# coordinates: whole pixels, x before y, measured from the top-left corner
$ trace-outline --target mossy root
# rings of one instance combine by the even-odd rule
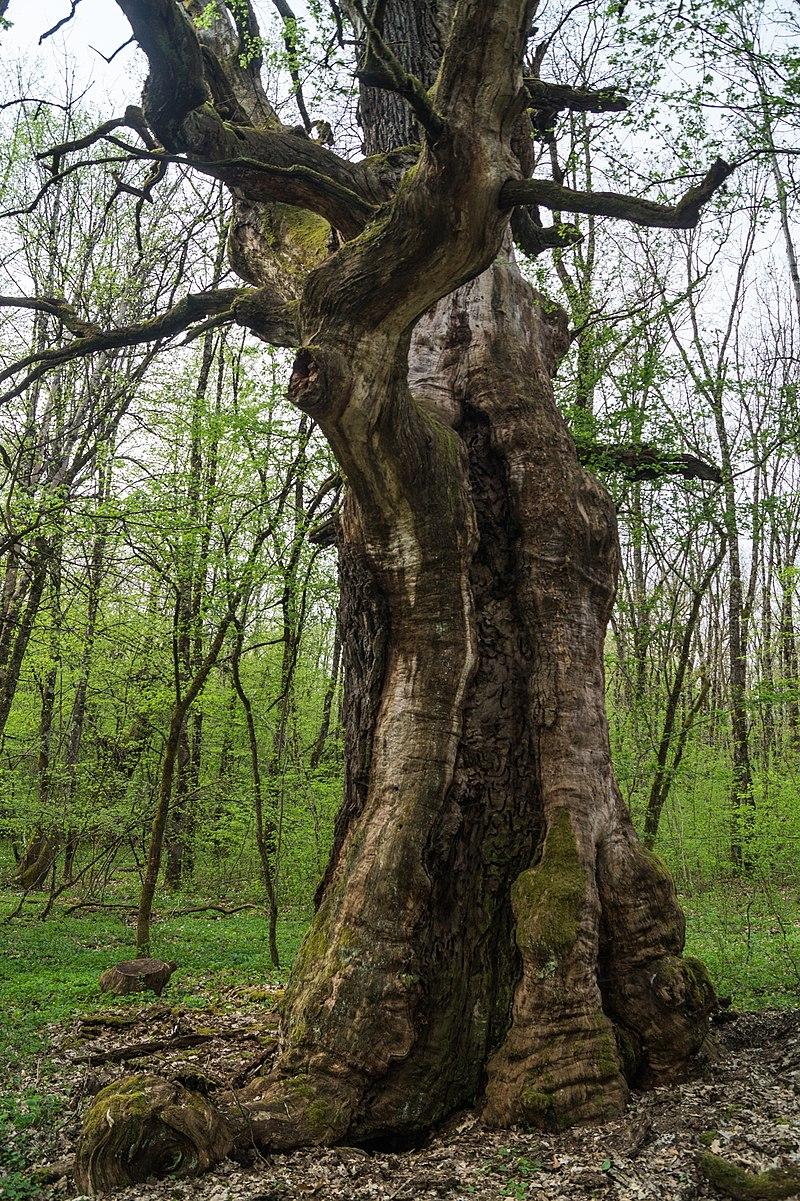
[[[84,1120],[75,1163],[75,1180],[82,1192],[96,1193],[169,1176],[190,1176],[208,1169],[225,1157],[233,1145],[232,1132],[222,1115],[203,1097],[177,1084],[152,1075],[122,1077],[99,1092]]]
[[[800,1169],[785,1169],[775,1168],[758,1174],[750,1172],[711,1152],[701,1152],[698,1158],[698,1165],[701,1172],[711,1184],[721,1192],[737,1201],[780,1201],[800,1194]]]

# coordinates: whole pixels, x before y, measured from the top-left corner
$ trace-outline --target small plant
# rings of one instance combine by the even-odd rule
[[[486,1175],[495,1174],[505,1178],[500,1196],[522,1200],[527,1197],[532,1177],[544,1167],[540,1160],[526,1156],[517,1156],[511,1147],[504,1147],[499,1149],[493,1159],[487,1162],[485,1169]]]
[[[30,1132],[41,1125],[50,1124],[59,1108],[58,1099],[29,1091],[16,1096],[10,1095],[0,1096],[0,1178],[0,1201],[25,1201],[40,1195],[40,1185],[27,1169],[30,1159]]]

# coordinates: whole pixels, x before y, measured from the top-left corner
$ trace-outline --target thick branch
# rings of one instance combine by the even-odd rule
[[[106,138],[116,130],[122,128],[128,128],[136,132],[148,150],[154,150],[157,145],[148,128],[142,111],[138,106],[128,105],[122,117],[108,120],[89,133],[77,139],[66,141],[36,155],[36,160],[51,159],[51,169],[54,176],[59,173],[62,158],[68,154],[90,147],[100,140]]]
[[[632,480],[656,480],[668,475],[678,475],[685,479],[698,479],[718,484],[722,482],[721,470],[715,465],[688,453],[675,454],[647,445],[613,445],[601,443],[579,443],[576,447],[580,463],[594,471],[619,472]]]
[[[625,111],[629,105],[629,100],[623,92],[614,87],[603,89],[576,88],[526,77],[525,84],[532,108],[556,112],[564,110],[596,113]]]
[[[564,187],[546,179],[510,180],[503,186],[500,196],[500,207],[507,209],[517,205],[544,205],[552,210],[620,218],[645,227],[680,229],[691,229],[697,224],[702,208],[736,168],[721,159],[717,159],[702,181],[688,190],[676,205],[668,205],[644,199],[611,192],[583,192]]]
[[[0,399],[6,401],[19,394],[54,367],[94,354],[171,338],[188,330],[198,320],[210,317],[236,322],[275,345],[292,346],[297,343],[294,308],[271,295],[264,289],[229,288],[188,295],[158,317],[140,324],[104,331],[87,323],[82,323],[85,333],[66,345],[28,356],[0,372],[0,384],[28,368],[32,368],[25,377]],[[32,308],[51,313],[67,324],[64,311],[73,312],[66,302],[49,300],[30,300],[26,298],[1,297],[0,307]],[[72,329],[76,328],[76,320],[73,316]]]
[[[528,208],[514,208],[511,219],[511,228],[515,244],[527,257],[534,258],[546,250],[563,249],[576,244],[583,240],[583,235],[575,225],[563,224],[544,226],[538,218],[538,210],[532,206]]]
[[[263,59],[260,31],[252,6],[247,0],[231,0],[210,7],[205,0],[183,0],[188,16],[193,18],[203,57],[204,70],[215,108],[226,119],[235,123],[269,129],[280,129],[281,123],[264,90],[261,74]]]
[[[321,215],[347,238],[357,235],[374,216],[377,206],[391,195],[380,169],[368,161],[352,164],[305,135],[281,126],[270,128],[226,120],[214,107],[208,72],[216,81],[212,88],[224,110],[222,92],[243,97],[244,80],[232,77],[234,69],[227,55],[216,58],[213,71],[189,16],[174,0],[117,0],[131,23],[135,38],[148,57],[150,73],[143,106],[147,122],[170,154],[186,156],[178,160],[239,190],[248,200],[287,203]],[[250,80],[248,107],[258,99]]]
[[[527,33],[530,5],[527,0],[497,0],[490,4],[483,0],[460,0],[455,10],[451,29],[434,92],[438,110],[448,119],[461,110],[464,116],[468,114],[484,128],[489,128],[509,118],[513,105],[525,101],[520,67]]]
[[[182,6],[173,0],[116,0],[130,24],[135,39],[148,58],[150,73],[145,93],[145,111],[149,123],[166,146],[171,149],[178,130],[188,113],[210,99],[204,75],[202,53],[195,31]]]
[[[0,308],[14,307],[28,309],[48,314],[58,319],[68,330],[79,338],[94,336],[100,332],[99,327],[83,319],[67,301],[62,298],[54,297],[36,297],[32,298],[7,296],[0,296]]]

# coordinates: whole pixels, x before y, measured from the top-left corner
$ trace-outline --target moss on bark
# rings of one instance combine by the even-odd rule
[[[540,862],[520,875],[512,887],[512,902],[517,923],[517,942],[523,954],[536,960],[546,969],[551,962],[555,966],[570,950],[578,935],[580,912],[586,896],[586,879],[568,812],[562,809],[548,829]]]
[[[800,1194],[800,1169],[773,1168],[761,1173],[752,1173],[711,1152],[701,1152],[698,1158],[698,1164],[701,1172],[716,1189],[737,1201],[780,1201]]]
[[[204,1098],[175,1083],[150,1075],[123,1077],[98,1093],[84,1120],[76,1156],[75,1181],[83,1191],[100,1192],[169,1176],[190,1176],[206,1170],[225,1157],[233,1145],[232,1131],[223,1116]]]

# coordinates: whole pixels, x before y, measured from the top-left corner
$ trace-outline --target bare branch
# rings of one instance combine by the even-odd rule
[[[39,41],[39,45],[54,34],[65,25],[71,21],[75,14],[77,7],[81,0],[70,0],[71,6],[71,10],[69,14],[60,20],[52,27],[40,36]]]
[[[45,194],[56,184],[76,171],[88,166],[115,164],[124,164],[127,160],[116,155],[112,156],[103,156],[90,160],[85,160],[72,164],[57,173],[49,176],[29,204],[21,207],[0,212],[0,220],[15,216],[28,214],[34,211]]]
[[[54,175],[59,172],[61,159],[67,155],[87,148],[121,128],[128,128],[138,134],[148,150],[154,150],[158,145],[148,128],[142,111],[138,106],[128,105],[122,117],[108,120],[89,133],[77,139],[66,141],[36,155],[37,161],[52,158],[52,171]]]
[[[126,48],[133,43],[135,39],[132,36],[123,43],[109,56],[104,55],[100,50],[95,47],[90,45],[89,48],[99,55],[109,65],[116,57],[120,53]]]
[[[500,191],[500,207],[507,209],[517,205],[543,205],[553,210],[619,218],[646,227],[680,229],[694,228],[698,221],[702,208],[736,168],[718,158],[701,182],[689,189],[677,204],[669,205],[613,192],[583,192],[571,189],[546,179],[508,180]]]
[[[294,306],[276,297],[266,289],[226,288],[186,296],[161,315],[143,323],[106,331],[83,322],[84,333],[68,344],[30,355],[0,372],[0,384],[29,368],[28,374],[0,399],[7,401],[18,395],[53,368],[96,353],[168,339],[185,332],[197,321],[207,317],[224,318],[251,330],[263,339],[280,346],[296,346],[297,336]],[[51,300],[32,301],[26,298],[2,297],[0,307],[32,308],[52,313],[63,320],[65,312],[75,313],[66,302]],[[72,329],[79,319],[72,316]]]
[[[72,333],[80,338],[94,336],[100,332],[99,327],[89,322],[85,321],[65,299],[56,297],[38,297],[34,298],[6,296],[0,296],[0,308],[11,307],[29,309],[40,312],[46,313],[56,318]]]

